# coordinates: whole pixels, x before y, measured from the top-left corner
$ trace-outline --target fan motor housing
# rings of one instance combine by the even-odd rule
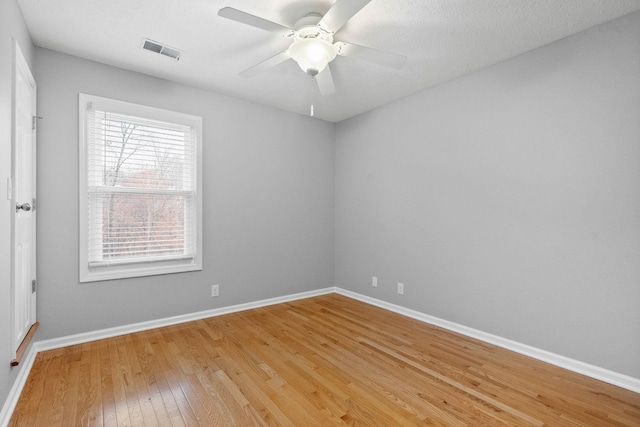
[[[310,13],[296,21],[294,26],[296,33],[296,39],[315,38],[319,38],[333,44],[333,36],[332,34],[321,31],[318,25],[323,16],[318,13]]]
[[[294,25],[294,29],[298,31],[305,27],[315,27],[320,21],[323,16],[318,13],[313,12],[307,14],[303,17],[296,21]]]

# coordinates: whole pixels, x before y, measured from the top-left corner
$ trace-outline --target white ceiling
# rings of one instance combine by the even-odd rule
[[[358,13],[336,34],[335,39],[404,55],[409,59],[402,70],[386,68],[347,57],[338,57],[330,64],[337,91],[332,95],[320,97],[309,78],[291,59],[253,78],[240,77],[239,72],[287,48],[291,41],[275,34],[219,17],[217,10],[229,6],[290,27],[308,12],[326,12],[335,0],[276,0],[270,1],[224,0],[18,0],[34,43],[38,46],[124,68],[302,114],[308,114],[311,101],[315,106],[315,117],[337,122],[457,77],[547,44],[607,21],[640,9],[639,0],[373,0]],[[148,38],[183,51],[180,62],[140,49],[142,38]]]

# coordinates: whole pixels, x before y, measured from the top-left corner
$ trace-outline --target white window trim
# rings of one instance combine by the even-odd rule
[[[80,282],[89,282],[194,271],[202,270],[203,261],[202,250],[202,117],[120,101],[79,93],[79,100],[79,264],[79,276]],[[115,111],[125,114],[192,126],[196,132],[195,166],[196,170],[195,196],[195,205],[196,217],[194,235],[195,240],[195,255],[179,259],[164,260],[160,259],[146,259],[140,262],[135,261],[117,264],[101,263],[93,263],[90,267],[88,257],[88,217],[86,213],[88,208],[87,149],[87,129],[86,116],[87,106],[91,103],[108,106],[110,111]]]

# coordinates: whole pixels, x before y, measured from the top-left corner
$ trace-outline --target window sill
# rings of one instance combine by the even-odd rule
[[[92,267],[81,270],[80,275],[80,283],[130,278],[197,271],[202,270],[202,266],[201,261],[197,261],[192,258],[188,258],[183,260],[176,260],[150,263],[126,264]]]

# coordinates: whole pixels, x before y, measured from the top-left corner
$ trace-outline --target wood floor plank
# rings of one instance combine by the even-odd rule
[[[159,333],[145,344],[146,351],[152,355],[149,358],[149,364],[146,369],[153,373],[156,384],[157,392],[168,417],[168,425],[177,426],[186,426],[180,408],[172,391],[163,367],[160,356],[162,351],[158,344],[158,340],[162,338]],[[160,355],[158,352],[156,349],[160,349]]]
[[[77,412],[76,417],[80,426],[102,426],[102,405],[101,386],[99,374],[99,351],[94,351],[96,347],[92,342],[87,351],[83,353],[79,368],[80,372],[78,380]]]
[[[42,394],[38,389],[45,386],[43,382],[38,383],[34,382],[27,382],[24,387],[23,392],[34,396],[24,407],[16,407],[12,417],[25,426],[35,425],[37,418],[29,416],[31,414],[35,411],[37,411],[38,403],[41,399]],[[48,370],[48,367],[52,360],[41,355],[36,356],[37,366],[35,362],[31,371],[34,376],[44,376]]]
[[[39,378],[43,381],[56,380],[55,394],[50,395],[50,399],[42,399],[38,404],[37,418],[40,422],[45,420],[53,425],[62,425],[62,420],[65,406],[64,401],[69,389],[70,372],[73,367],[69,358],[72,351],[71,347],[61,349],[50,351],[52,352],[40,353],[46,356],[59,357],[60,361],[59,370],[55,370]]]
[[[116,422],[118,426],[126,426],[131,424],[128,401],[126,395],[126,388],[125,384],[126,372],[123,368],[118,351],[119,340],[113,339],[102,345],[107,348],[107,352],[109,356],[111,375],[107,377],[111,379],[114,399],[114,403],[116,418]]]
[[[141,396],[139,392],[139,399],[148,401],[147,411],[154,416],[144,414],[146,423],[156,422],[158,426],[172,426],[171,418],[165,400],[162,396],[159,383],[163,381],[162,373],[155,369],[155,358],[149,340],[145,339],[138,333],[132,343],[135,355],[132,365],[136,367],[137,373],[135,376],[139,383],[138,390],[143,389],[146,385],[146,392]]]
[[[80,419],[77,415],[77,409],[80,402],[78,398],[79,388],[79,382],[81,370],[81,365],[83,353],[83,348],[87,348],[85,344],[77,346],[72,346],[70,353],[66,353],[66,363],[70,363],[70,368],[67,375],[68,381],[68,385],[62,405],[63,410],[62,415],[61,425],[78,425]]]
[[[117,425],[117,413],[115,393],[112,372],[112,365],[109,352],[109,345],[98,345],[97,347],[99,355],[99,372],[100,378],[99,382],[101,386],[103,425],[110,426]]]
[[[180,425],[183,423],[188,426],[199,425],[198,418],[185,395],[180,382],[181,375],[176,368],[177,363],[172,352],[168,352],[168,345],[173,339],[168,328],[164,328],[161,332],[161,339],[152,344],[158,365],[167,383],[168,390],[176,403],[182,421],[174,420],[174,425]]]
[[[640,394],[635,393],[460,335],[339,295],[330,294],[39,353],[9,424],[15,426],[251,426],[327,426],[334,425],[396,426],[640,426]]]

